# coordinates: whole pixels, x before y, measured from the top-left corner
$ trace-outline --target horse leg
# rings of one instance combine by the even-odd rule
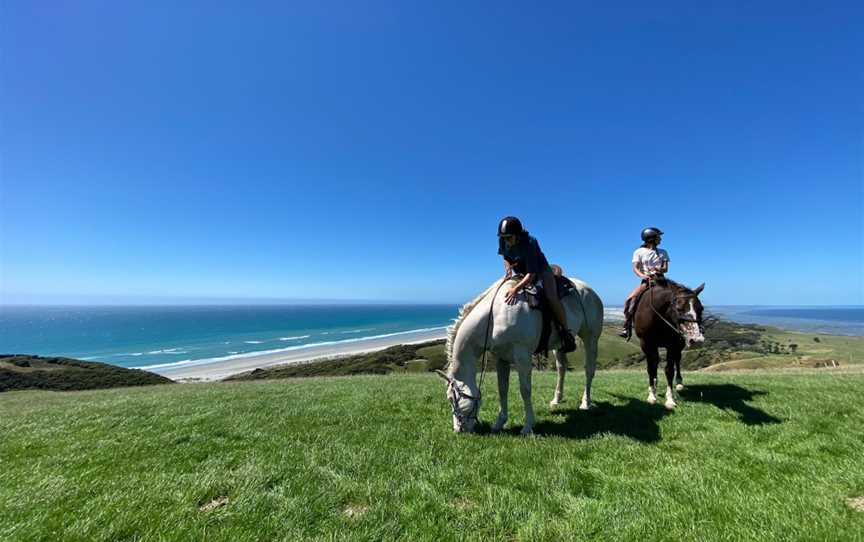
[[[508,419],[508,396],[509,388],[510,366],[509,362],[498,357],[496,364],[496,371],[498,383],[499,399],[499,412],[496,420],[490,430],[494,433],[499,432],[504,426]]]
[[[674,386],[674,382],[676,366],[680,362],[681,352],[677,347],[667,347],[665,372],[667,380],[666,398],[665,407],[670,410],[675,409],[677,405],[675,401]]]
[[[523,435],[529,435],[533,433],[533,427],[535,419],[534,414],[531,396],[531,384],[532,368],[530,360],[530,355],[519,357],[516,362],[520,385],[520,392],[523,400],[525,412],[525,423],[521,433]]]
[[[566,373],[567,363],[567,357],[565,353],[556,349],[555,353],[557,376],[555,391],[551,402],[550,403],[550,407],[554,407],[563,402],[564,381]]]
[[[649,390],[647,402],[652,405],[656,404],[656,389],[657,373],[659,362],[659,353],[656,346],[648,346],[643,343],[642,348],[643,352],[646,356],[649,385]]]
[[[681,373],[681,355],[679,355],[677,359],[675,364],[676,376],[676,390],[680,392],[684,389],[683,380]]]
[[[593,378],[595,373],[598,350],[598,337],[590,337],[586,340],[584,337],[582,341],[585,351],[584,355],[585,385],[584,392],[580,406],[580,410],[588,410],[593,404],[591,398],[591,389]]]

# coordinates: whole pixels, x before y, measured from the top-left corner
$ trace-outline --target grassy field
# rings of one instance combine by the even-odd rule
[[[0,393],[0,540],[578,540],[864,540],[864,512],[855,510],[848,499],[864,496],[864,371],[823,369],[689,374],[680,408],[674,413],[644,404],[645,378],[641,371],[603,371],[595,378],[595,410],[576,411],[580,374],[571,375],[565,408],[548,409],[554,381],[551,373],[535,373],[536,438],[517,437],[522,411],[515,384],[511,396],[512,425],[504,435],[454,435],[441,381],[431,374],[408,374],[160,386],[66,393],[29,391]],[[486,382],[482,420],[494,417],[496,401],[493,379]]]

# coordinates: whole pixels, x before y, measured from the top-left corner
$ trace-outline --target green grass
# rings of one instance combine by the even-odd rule
[[[610,371],[597,373],[594,396],[598,407],[586,413],[576,410],[581,375],[569,374],[567,404],[552,412],[546,405],[555,382],[551,373],[535,373],[536,438],[517,437],[523,413],[515,382],[511,394],[512,423],[504,435],[453,435],[442,383],[435,375],[409,374],[161,386],[66,393],[32,391],[0,393],[0,540],[618,540],[864,540],[864,514],[846,505],[846,499],[864,495],[864,373],[858,370],[687,374],[688,390],[676,413],[646,405],[644,372]],[[493,378],[486,381],[482,420],[491,420],[497,404]]]

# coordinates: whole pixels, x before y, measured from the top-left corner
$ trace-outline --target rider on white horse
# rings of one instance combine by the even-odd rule
[[[566,353],[574,351],[576,347],[575,339],[568,328],[566,313],[559,299],[553,270],[542,251],[537,240],[524,230],[520,220],[512,215],[501,219],[498,228],[499,248],[498,252],[504,259],[507,278],[515,273],[524,277],[507,291],[505,299],[508,304],[515,304],[518,292],[526,286],[539,283],[557,322],[562,344],[561,350]]]

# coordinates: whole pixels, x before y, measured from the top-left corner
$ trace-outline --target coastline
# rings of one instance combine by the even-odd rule
[[[303,363],[311,361],[336,358],[372,352],[402,344],[417,344],[446,338],[446,329],[435,329],[403,333],[388,337],[363,339],[350,342],[313,345],[303,348],[279,352],[272,352],[226,359],[198,360],[187,364],[148,368],[143,366],[138,368],[158,374],[179,382],[214,381],[239,373],[277,365]]]

